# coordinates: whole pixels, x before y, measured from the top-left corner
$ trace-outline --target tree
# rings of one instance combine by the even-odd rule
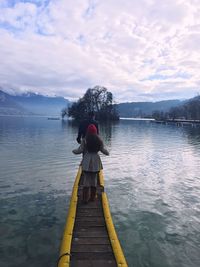
[[[108,91],[105,87],[100,86],[96,86],[93,88],[89,88],[86,92],[83,97],[78,100],[78,101],[73,103],[71,107],[68,108],[68,116],[71,117],[76,120],[81,120],[87,117],[88,112],[94,111],[96,115],[96,118],[101,121],[115,120],[119,120],[119,116],[114,106],[113,105],[113,98],[112,93]]]

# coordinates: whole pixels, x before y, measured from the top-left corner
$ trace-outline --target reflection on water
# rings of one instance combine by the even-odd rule
[[[128,262],[130,266],[176,267],[181,266],[198,267],[200,260],[200,139],[200,128],[184,127],[178,127],[171,125],[159,125],[146,121],[134,121],[124,120],[112,125],[100,125],[100,132],[110,152],[110,157],[102,156],[104,168],[106,188],[108,195],[115,225]],[[0,117],[0,187],[1,191],[0,228],[1,239],[0,249],[1,267],[50,266],[55,266],[73,183],[81,156],[77,157],[70,152],[76,145],[77,125],[67,121],[55,121],[44,118],[34,118]]]

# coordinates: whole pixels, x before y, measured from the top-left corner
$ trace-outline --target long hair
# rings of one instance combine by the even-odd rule
[[[101,139],[97,134],[93,134],[87,133],[86,136],[86,147],[88,152],[92,153],[96,153],[100,150],[103,145],[103,141]]]

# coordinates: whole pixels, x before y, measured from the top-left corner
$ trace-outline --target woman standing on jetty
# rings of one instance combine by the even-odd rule
[[[109,153],[104,147],[103,141],[101,139],[97,133],[97,129],[94,124],[90,124],[87,129],[86,136],[82,141],[80,147],[71,151],[75,154],[79,154],[83,153],[83,158],[81,163],[83,172],[83,195],[82,199],[84,203],[86,203],[90,200],[91,201],[95,201],[97,183],[97,179],[99,171],[103,168],[102,164],[101,159],[98,153],[99,151],[106,155],[109,155]]]

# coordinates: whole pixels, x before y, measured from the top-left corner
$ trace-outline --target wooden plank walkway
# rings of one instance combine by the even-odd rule
[[[70,256],[70,267],[116,267],[117,265],[108,234],[105,221],[104,216],[102,205],[102,189],[99,184],[97,187],[97,197],[95,201],[87,204],[83,204],[81,200],[82,192],[82,176],[79,183],[78,194],[78,200],[76,214],[75,223],[73,232]]]

